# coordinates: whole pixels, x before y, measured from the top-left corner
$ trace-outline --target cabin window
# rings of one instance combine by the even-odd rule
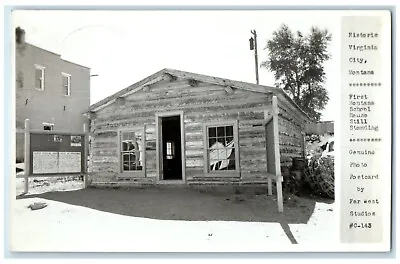
[[[44,90],[45,72],[45,67],[39,65],[35,65],[35,88],[39,90]]]
[[[71,94],[71,75],[66,73],[62,73],[62,91],[63,95],[68,96],[72,95]]]
[[[237,126],[235,122],[230,124],[214,125],[206,125],[206,131],[207,135],[206,138],[207,156],[206,163],[207,161],[208,172],[223,171],[236,171],[238,166],[237,139]]]
[[[121,134],[121,163],[122,169],[121,167],[122,172],[133,171],[140,171],[144,170],[144,160],[143,137],[143,133],[140,131],[132,131],[126,132],[124,130]]]

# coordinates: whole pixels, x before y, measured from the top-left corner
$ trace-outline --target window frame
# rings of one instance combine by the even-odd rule
[[[240,161],[239,163],[240,158],[239,141],[238,120],[225,120],[223,121],[216,121],[208,122],[204,123],[203,128],[203,147],[204,153],[203,164],[203,168],[205,175],[214,177],[215,176],[235,176],[240,177]],[[209,150],[208,146],[209,138],[209,132],[208,127],[219,127],[221,126],[233,126],[233,137],[235,152],[235,170],[222,170],[210,171],[209,158]]]
[[[128,128],[122,128],[118,130],[117,142],[118,150],[118,170],[122,177],[136,177],[141,178],[146,177],[146,152],[145,145],[146,147],[145,140],[145,127],[130,127]],[[127,133],[128,132],[132,132],[136,133],[138,132],[142,133],[142,140],[141,144],[140,144],[143,151],[143,161],[142,170],[123,171],[123,167],[122,156],[123,155],[122,150],[122,139],[123,133]]]
[[[35,70],[34,77],[35,78],[34,85],[36,90],[40,91],[44,91],[45,89],[45,71],[46,67],[36,64],[34,66]],[[41,83],[41,87],[36,87],[36,70],[41,70],[41,79],[40,77],[41,82],[39,83]]]
[[[71,74],[70,74],[63,72],[62,73],[62,78],[65,77],[67,77],[68,83],[67,88],[68,90],[68,94],[65,94],[64,91],[63,78],[62,81],[62,90],[63,96],[65,96],[70,97],[71,95]]]
[[[46,127],[47,126],[51,128],[51,129],[46,131],[50,131],[53,131],[54,129],[54,123],[50,123],[44,122],[42,123],[43,127],[43,131],[44,129],[46,132],[45,126]]]

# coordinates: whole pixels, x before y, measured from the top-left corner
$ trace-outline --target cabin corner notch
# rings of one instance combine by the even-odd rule
[[[121,106],[125,105],[126,101],[125,97],[117,97],[115,100],[116,104],[120,106]]]
[[[149,90],[151,89],[150,85],[145,85],[142,90],[145,92],[151,91]]]
[[[233,94],[234,92],[234,91],[231,86],[225,86],[225,92],[228,94]]]
[[[195,87],[200,86],[198,85],[202,82],[201,81],[194,79],[190,78],[189,80],[188,78],[188,83],[191,87]]]
[[[166,79],[167,80],[171,82],[173,82],[177,80],[178,78],[178,77],[169,73],[165,73]]]

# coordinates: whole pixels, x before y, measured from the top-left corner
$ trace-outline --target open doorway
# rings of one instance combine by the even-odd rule
[[[161,154],[162,164],[162,169],[163,173],[162,178],[164,180],[182,180],[182,161],[181,130],[181,124],[180,115],[175,116],[161,117],[161,143],[162,149]]]

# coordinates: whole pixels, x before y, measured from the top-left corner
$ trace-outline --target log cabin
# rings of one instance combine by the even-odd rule
[[[281,168],[291,166],[293,158],[304,157],[304,133],[306,126],[312,120],[290,98],[283,90],[276,88],[170,69],[164,69],[92,105],[89,110],[91,143],[90,150],[90,172],[88,179],[91,185],[132,185],[163,184],[167,183],[191,185],[202,184],[269,184],[269,193],[272,180],[282,182]]]

